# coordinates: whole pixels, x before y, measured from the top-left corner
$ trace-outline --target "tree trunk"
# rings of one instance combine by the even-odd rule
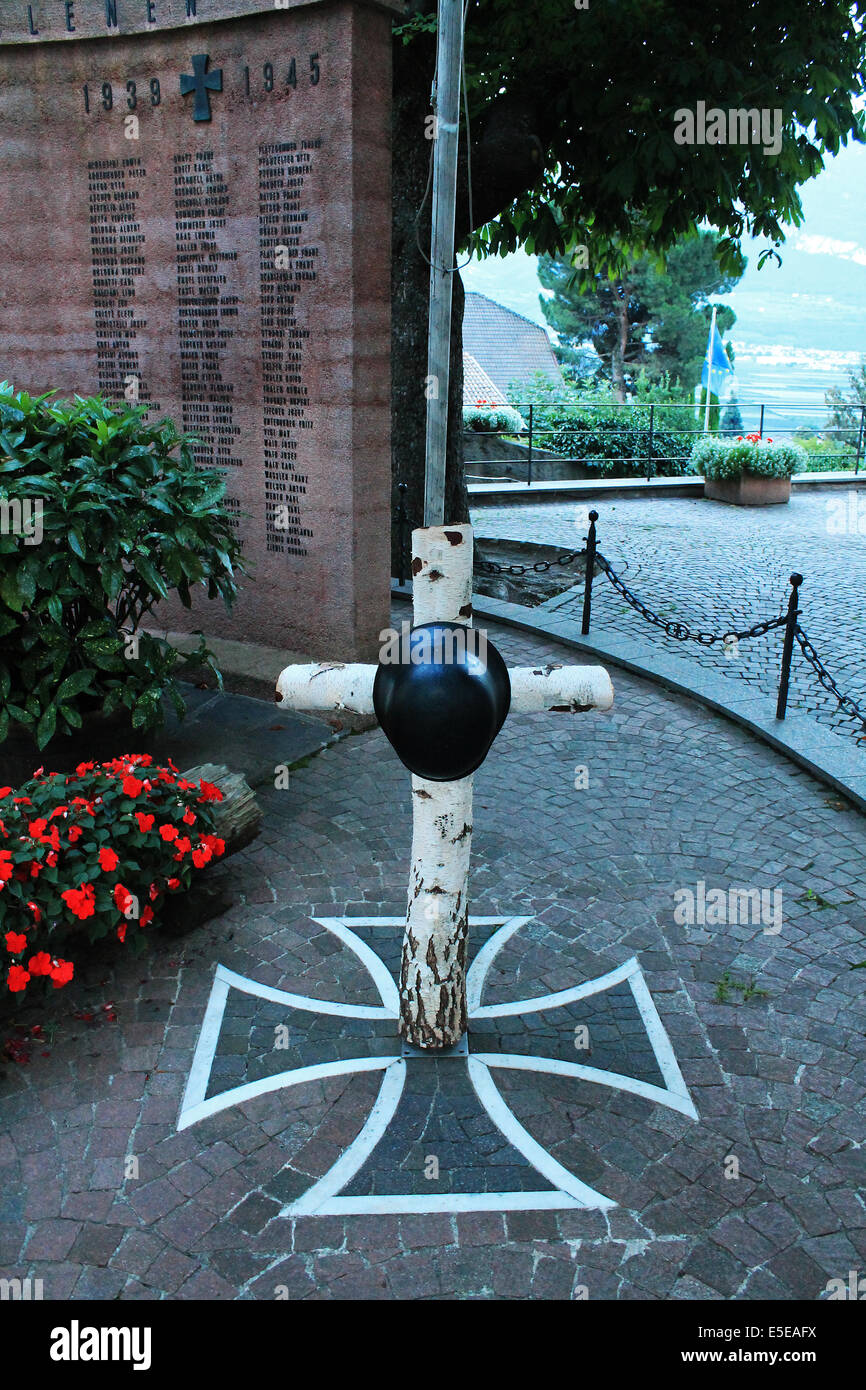
[[[473,776],[450,782],[436,782],[412,775],[413,839],[406,926],[403,944],[400,987],[400,1032],[409,1044],[423,1048],[445,1048],[458,1042],[466,1027],[465,969],[468,922],[468,877],[471,846]],[[414,622],[449,621],[471,626],[472,565],[472,528],[447,526],[417,530],[413,535]]]
[[[167,897],[160,908],[160,926],[174,936],[181,936],[228,910],[234,903],[231,871],[221,872],[225,859],[251,843],[259,833],[262,821],[262,813],[253,792],[240,774],[230,772],[224,765],[205,764],[193,767],[183,772],[182,777],[190,781],[203,779],[216,785],[223,793],[223,801],[211,804],[215,824],[214,833],[225,841],[225,855],[208,865],[203,874],[196,876],[188,893]]]
[[[184,779],[197,782],[202,779],[217,786],[223,794],[223,801],[211,803],[215,825],[214,833],[225,841],[225,857],[232,855],[252,842],[260,832],[263,816],[254,794],[241,774],[231,772],[224,765],[204,764],[189,769],[181,774]]]

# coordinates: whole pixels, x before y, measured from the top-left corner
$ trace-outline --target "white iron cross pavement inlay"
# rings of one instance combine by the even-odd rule
[[[465,961],[468,924],[468,882],[472,827],[472,775],[453,781],[431,781],[412,773],[413,844],[400,983],[400,1033],[414,1047],[436,1050],[457,1045],[467,1026]],[[472,626],[473,528],[461,525],[423,528],[413,531],[413,613],[415,626],[435,621]],[[512,712],[607,710],[613,704],[613,688],[607,672],[601,666],[550,666],[509,669]],[[370,664],[321,663],[286,667],[277,681],[277,699],[295,710],[374,713],[373,688],[377,667]]]
[[[296,1195],[282,1208],[284,1216],[611,1208],[617,1203],[570,1171],[531,1134],[493,1079],[496,1071],[568,1078],[648,1100],[694,1120],[697,1114],[636,957],[601,976],[557,993],[482,1005],[486,979],[500,951],[530,917],[471,918],[474,933],[491,932],[468,971],[469,1048],[439,1063],[403,1056],[394,1030],[400,1002],[392,969],[361,935],[371,930],[386,938],[403,923],[399,918],[314,918],[357,955],[369,973],[380,1005],[354,1005],[281,991],[218,966],[181,1108],[179,1131],[275,1091],[362,1073],[382,1073],[377,1096],[356,1135],[324,1175],[311,1179],[288,1164],[281,1177],[291,1179]],[[293,1067],[278,1067],[279,1052],[252,1049],[246,1062],[233,1051],[221,1060],[239,1064],[236,1071],[220,1073],[220,1045],[225,1019],[237,1014],[238,996],[254,997],[269,1013],[261,1032],[272,1032],[274,1018],[290,1022],[300,1042]],[[597,1043],[594,1064],[574,1060],[574,1017],[593,1018],[590,1029],[619,1040]],[[430,1150],[444,1150],[441,1172],[420,1171],[418,1159]],[[368,1040],[346,1031],[362,1018],[370,1023]],[[345,1041],[358,1040],[357,1054],[346,1056]],[[437,1064],[440,1073],[432,1087],[423,1083]],[[509,1025],[516,1016],[522,1021],[520,1034]],[[247,1025],[248,1009],[236,1020]],[[231,1076],[236,1084],[219,1089]]]

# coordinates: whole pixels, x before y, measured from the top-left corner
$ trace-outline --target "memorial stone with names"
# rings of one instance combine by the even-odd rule
[[[395,1],[294,0],[0,0],[0,376],[33,394],[56,388],[61,397],[95,394],[146,405],[148,421],[167,415],[200,438],[197,459],[227,471],[227,499],[251,570],[232,615],[199,595],[190,616],[175,602],[159,607],[164,626],[302,649],[323,658],[373,657],[389,617],[390,51]]]

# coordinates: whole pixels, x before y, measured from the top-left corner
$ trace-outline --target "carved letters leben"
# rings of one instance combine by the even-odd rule
[[[303,649],[322,657],[371,656],[387,618],[390,469],[388,433],[389,263],[389,18],[384,9],[341,0],[297,6],[232,0],[76,0],[0,5],[0,251],[11,275],[0,328],[3,374],[26,390],[104,395],[113,401],[141,404],[150,420],[167,415],[193,434],[196,460],[226,470],[228,502],[251,572],[232,616],[197,598],[191,617],[178,606],[162,605],[163,624]]]

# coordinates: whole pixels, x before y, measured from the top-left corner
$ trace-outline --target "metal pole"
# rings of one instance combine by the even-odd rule
[[[653,475],[652,451],[653,447],[654,423],[654,404],[650,403],[650,410],[649,433],[648,445],[647,468],[647,481],[650,481]]]
[[[589,530],[587,538],[585,582],[581,635],[588,635],[590,628],[592,583],[594,570],[596,550],[596,522],[598,518],[598,511],[592,510],[589,514]]]
[[[764,422],[765,406],[763,403],[760,408],[759,436],[762,440],[764,429]]]
[[[704,434],[709,430],[710,404],[712,379],[713,355],[717,316],[717,306],[713,305],[708,354],[708,375],[706,391],[706,402],[704,426]]]
[[[463,36],[463,0],[438,0],[437,65],[434,104],[434,150],[427,381],[424,526],[444,525],[444,508],[449,390],[452,296],[453,282],[460,83]]]
[[[406,509],[407,484],[401,481],[398,485],[399,496],[398,515],[397,519],[399,542],[398,580],[401,587],[406,585],[407,579],[407,543],[408,515]]]
[[[533,431],[533,405],[529,405],[529,429],[528,452],[528,463],[527,486],[531,486],[532,478]]]
[[[859,468],[862,454],[864,439],[864,430],[866,430],[866,406],[861,406],[861,415],[858,435],[857,450],[855,464],[855,477],[859,472]]]
[[[776,720],[784,720],[786,712],[791,664],[795,634],[799,616],[798,599],[798,590],[803,581],[803,575],[795,573],[789,577],[792,588],[788,605],[776,715]]]

